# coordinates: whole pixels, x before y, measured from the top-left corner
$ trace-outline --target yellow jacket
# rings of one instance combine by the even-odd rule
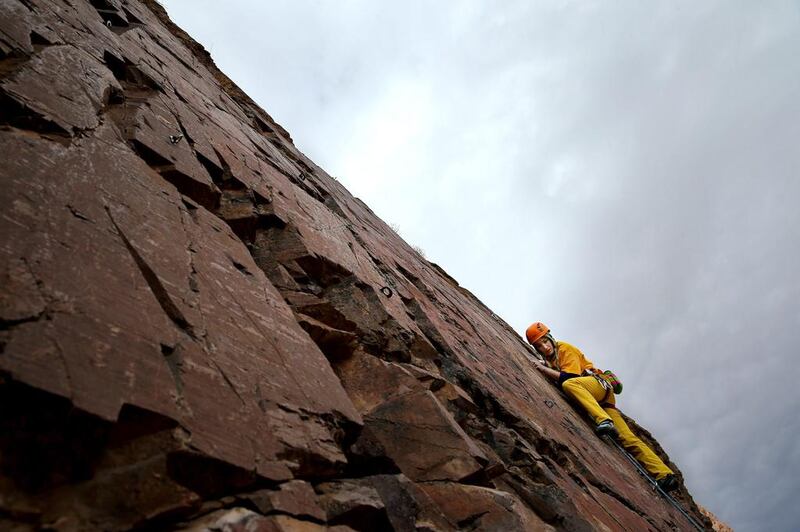
[[[586,358],[582,352],[576,347],[566,342],[560,341],[556,341],[557,347],[557,360],[547,360],[548,365],[554,369],[560,371],[561,375],[559,379],[559,385],[569,378],[583,375],[585,370],[589,369],[594,373],[599,372],[592,362]]]

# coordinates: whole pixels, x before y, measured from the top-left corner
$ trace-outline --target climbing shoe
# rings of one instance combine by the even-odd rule
[[[598,435],[603,436],[607,435],[613,437],[617,437],[617,432],[616,428],[611,420],[607,419],[599,423],[596,427],[596,431]]]
[[[665,492],[668,492],[677,489],[678,485],[678,480],[674,474],[669,474],[661,479],[657,481],[659,488]]]

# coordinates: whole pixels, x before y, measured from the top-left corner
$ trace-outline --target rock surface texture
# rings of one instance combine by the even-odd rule
[[[587,422],[534,370],[520,336],[436,265],[426,261],[344,187],[296,149],[287,133],[214,66],[204,49],[173,24],[154,0],[1,0],[0,5],[0,133],[2,216],[0,321],[0,530],[115,530],[135,528],[291,531],[414,530],[687,530],[687,521],[656,495],[616,450],[595,437]],[[686,491],[677,496],[696,519],[709,525]]]

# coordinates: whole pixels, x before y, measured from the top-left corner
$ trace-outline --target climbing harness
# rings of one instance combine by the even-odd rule
[[[657,491],[664,498],[686,518],[694,528],[701,532],[706,530],[682,508],[678,502],[659,486],[657,481],[649,475],[642,465],[625,449],[615,440],[609,436],[602,437],[608,440],[635,466],[637,470],[653,487],[654,491]]]
[[[605,391],[605,394],[602,400],[597,402],[600,404],[604,404],[607,403],[609,398],[612,394],[613,390],[610,383],[599,374],[591,372],[588,370],[585,371],[589,372],[588,375],[594,377]]]

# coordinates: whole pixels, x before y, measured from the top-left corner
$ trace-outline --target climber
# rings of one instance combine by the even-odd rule
[[[618,437],[623,445],[645,468],[655,479],[660,488],[666,492],[678,488],[678,482],[674,472],[640,439],[632,432],[617,409],[611,383],[575,346],[562,341],[555,341],[548,327],[538,321],[527,328],[526,335],[528,341],[547,363],[536,360],[536,368],[547,377],[557,382],[565,393],[580,403],[596,424],[596,432],[602,436]]]

